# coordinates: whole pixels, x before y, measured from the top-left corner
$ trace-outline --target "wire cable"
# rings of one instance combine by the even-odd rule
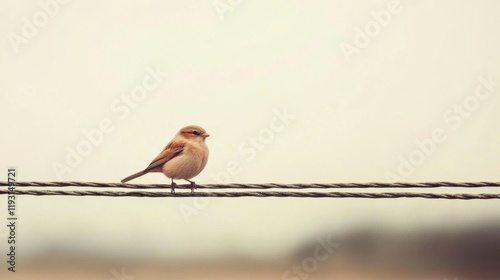
[[[276,184],[272,183],[266,184],[217,184],[197,185],[197,189],[271,189],[275,188],[286,189],[308,189],[312,188],[321,189],[335,189],[358,188],[437,188],[446,187],[467,188],[500,187],[500,182],[429,182],[409,183],[405,182],[387,183],[380,183],[372,182],[370,183],[342,183],[320,184]],[[170,188],[170,184],[133,184],[111,183],[85,182],[78,182],[70,181],[68,182],[15,182],[15,187],[82,187],[105,188],[149,189],[165,189]],[[178,185],[178,189],[189,189],[191,185]],[[0,182],[0,186],[8,186],[8,182]]]

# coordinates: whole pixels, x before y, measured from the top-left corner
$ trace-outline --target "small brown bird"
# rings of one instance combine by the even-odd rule
[[[121,181],[122,183],[126,182],[150,172],[161,172],[171,179],[171,192],[174,193],[177,186],[173,179],[183,179],[190,183],[192,193],[196,188],[196,182],[189,180],[197,175],[203,170],[207,163],[209,152],[205,139],[210,135],[200,126],[191,125],[181,129],[172,140],[168,143],[164,149],[150,164],[146,169],[129,176]]]

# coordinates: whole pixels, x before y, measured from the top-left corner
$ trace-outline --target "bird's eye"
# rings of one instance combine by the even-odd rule
[[[196,131],[192,131],[192,134],[197,135],[198,135],[200,134]]]

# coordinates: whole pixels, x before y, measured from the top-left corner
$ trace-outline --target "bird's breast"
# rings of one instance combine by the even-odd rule
[[[204,168],[208,160],[208,149],[204,142],[200,144],[197,143],[192,145],[186,145],[183,152],[179,155],[173,158],[169,161],[164,164],[162,168],[162,171],[167,177],[177,179],[190,179],[194,177],[200,173]]]

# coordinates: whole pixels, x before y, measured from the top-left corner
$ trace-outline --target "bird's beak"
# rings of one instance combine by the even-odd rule
[[[208,133],[204,133],[200,136],[204,139],[210,136]]]

